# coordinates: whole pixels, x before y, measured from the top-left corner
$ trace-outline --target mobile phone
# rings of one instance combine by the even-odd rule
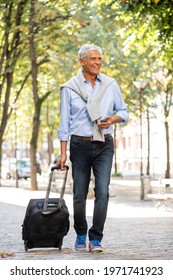
[[[102,122],[107,122],[108,121],[107,118],[105,118],[100,121]]]

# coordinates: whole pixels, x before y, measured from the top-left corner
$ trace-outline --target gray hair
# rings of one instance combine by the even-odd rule
[[[84,59],[86,57],[86,53],[89,51],[95,50],[99,52],[100,54],[101,55],[102,55],[102,51],[100,47],[95,45],[87,44],[86,44],[82,46],[78,52],[78,58],[80,59]]]

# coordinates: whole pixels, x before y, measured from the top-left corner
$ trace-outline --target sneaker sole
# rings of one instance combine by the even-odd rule
[[[86,248],[75,248],[76,251],[86,251]]]
[[[94,253],[104,253],[104,249],[98,248],[92,248],[94,249],[90,249],[89,252]]]

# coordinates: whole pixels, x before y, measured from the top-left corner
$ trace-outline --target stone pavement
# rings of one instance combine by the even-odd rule
[[[21,234],[21,227],[28,202],[30,198],[45,198],[45,190],[33,192],[25,188],[6,187],[0,187],[0,219],[1,223],[0,230],[0,260],[173,260],[173,205],[169,204],[167,209],[161,208],[157,210],[153,201],[140,201],[139,196],[139,187],[140,183],[137,181],[126,181],[121,180],[119,184],[115,182],[111,184],[111,194],[102,244],[105,249],[105,253],[101,254],[94,254],[87,252],[76,252],[74,249],[75,233],[73,227],[72,194],[65,194],[65,200],[70,212],[70,229],[66,237],[64,237],[63,246],[61,251],[53,248],[44,249],[33,249],[25,252]],[[91,225],[93,203],[93,199],[88,199],[87,204],[87,218],[89,226]],[[57,197],[57,193],[51,192],[51,197]]]

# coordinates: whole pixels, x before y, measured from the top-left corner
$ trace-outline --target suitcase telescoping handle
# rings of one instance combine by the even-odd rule
[[[56,170],[61,170],[61,167],[59,166],[52,166],[51,169],[51,171],[49,175],[49,181],[47,190],[46,195],[46,196],[43,207],[43,212],[46,212],[49,198],[51,187],[53,175],[53,172]],[[58,209],[62,208],[61,207],[61,205],[63,198],[65,190],[65,189],[67,178],[69,167],[70,166],[65,166],[65,174],[62,187],[61,190],[59,202],[57,208]]]

